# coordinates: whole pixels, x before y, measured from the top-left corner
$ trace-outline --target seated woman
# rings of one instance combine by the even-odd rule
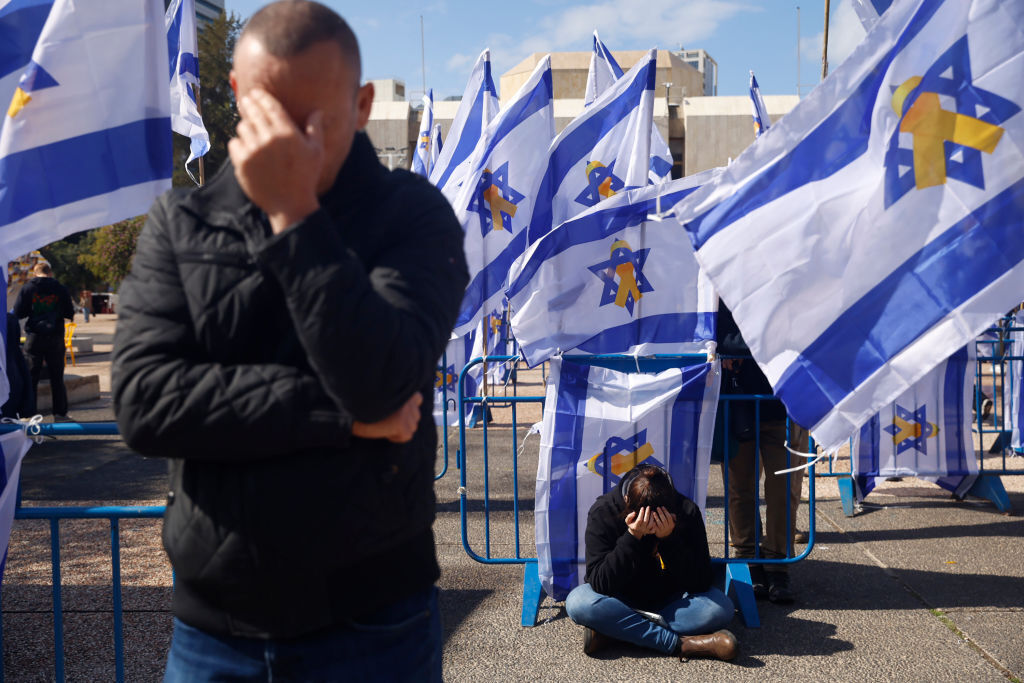
[[[589,511],[586,532],[586,582],[572,590],[566,601],[566,611],[573,621],[584,626],[584,652],[592,656],[610,637],[684,658],[705,657],[729,660],[735,657],[738,643],[731,632],[721,629],[732,621],[735,608],[728,597],[712,585],[712,568],[702,513],[695,503],[675,490],[669,474],[660,467],[641,464],[626,474],[619,485],[597,499]]]

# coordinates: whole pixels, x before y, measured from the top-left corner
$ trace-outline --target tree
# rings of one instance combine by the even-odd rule
[[[233,12],[229,15],[222,12],[216,20],[198,32],[200,87],[200,98],[203,122],[210,136],[211,148],[204,158],[206,179],[210,178],[228,157],[227,142],[234,134],[238,119],[234,96],[229,79],[234,48],[243,24],[242,19]],[[194,187],[184,168],[184,162],[188,158],[190,141],[187,137],[174,133],[174,186]],[[192,172],[198,177],[197,163],[193,161]]]
[[[114,290],[129,272],[135,251],[137,240],[145,220],[145,216],[138,216],[93,231],[91,244],[88,249],[79,253],[79,262],[84,265],[102,281],[108,283]]]
[[[58,280],[72,291],[87,290],[95,290],[102,284],[101,280],[86,266],[79,261],[80,254],[89,250],[95,238],[93,231],[77,233],[57,242],[52,243],[39,250],[51,265],[55,276]]]

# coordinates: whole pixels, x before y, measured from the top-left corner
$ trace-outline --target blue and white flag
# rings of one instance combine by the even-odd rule
[[[431,146],[433,127],[433,93],[431,88],[422,98],[423,108],[419,133],[412,163],[412,172],[426,177],[430,175],[432,155]]]
[[[752,112],[755,137],[760,137],[760,135],[770,127],[770,120],[753,71],[750,71],[750,95],[752,102]]]
[[[583,106],[588,107],[603,93],[614,85],[617,80],[623,76],[624,72],[611,53],[603,43],[595,29],[593,49],[590,62]],[[649,183],[660,183],[670,178],[673,164],[672,154],[668,145],[656,126],[651,124]]]
[[[892,4],[893,0],[851,0],[855,11],[863,26],[866,31],[870,31],[877,22],[879,18],[888,8]]]
[[[170,83],[171,124],[174,131],[191,139],[190,154],[185,164],[186,171],[195,180],[187,165],[205,154],[210,150],[210,140],[199,112],[196,90],[199,86],[199,62],[195,18],[196,14],[194,0],[171,0],[164,17],[167,35]]]
[[[433,168],[439,157],[442,147],[442,142],[441,125],[438,123],[434,125],[431,137],[430,156],[430,167]]]
[[[962,497],[977,479],[978,465],[972,429],[972,411],[976,357],[974,343],[971,342],[933,370],[862,426],[855,441],[852,468],[858,500],[862,500],[875,486],[878,481],[890,477],[914,476],[932,481]]]
[[[486,48],[479,56],[472,71],[454,119],[446,137],[447,141],[430,173],[430,181],[441,190],[451,202],[455,199],[468,168],[469,161],[483,131],[497,114],[499,110],[497,92],[491,74],[490,52]]]
[[[720,378],[718,362],[666,370],[656,374],[619,372],[560,359],[551,360],[542,426],[536,493],[535,526],[539,576],[545,591],[556,600],[563,600],[573,588],[583,582],[585,571],[585,534],[588,511],[597,498],[618,484],[621,476],[641,462],[667,468],[677,489],[704,510]]]
[[[474,330],[484,315],[499,305],[510,265],[525,247],[525,231],[534,207],[538,185],[546,163],[549,144],[554,136],[554,121],[550,56],[546,56],[537,65],[531,76],[508,105],[485,129],[470,160],[463,184],[453,205],[465,233],[464,248],[471,277],[453,333],[460,336]],[[452,144],[450,135],[446,151]]]
[[[1013,358],[1009,361],[1003,387],[1006,411],[1005,429],[1010,432],[1011,437],[1010,444],[1011,448],[1019,454],[1024,453],[1024,439],[1022,435],[1024,431],[1024,311],[1017,313],[1013,320],[1012,327],[1009,337],[1010,342],[1009,353]]]
[[[34,48],[53,4],[53,0],[0,0],[0,103],[6,104],[10,102],[24,69],[29,65]]]
[[[0,583],[2,580],[16,505],[21,462],[33,442],[21,429],[0,435],[0,455],[3,461],[3,466],[0,470],[0,552]]]
[[[796,423],[809,427],[826,451],[838,447],[864,423],[1019,302],[1024,273],[1024,57],[1024,4],[982,0],[957,2],[910,0],[893,5],[846,61],[815,90],[694,197],[679,216],[694,243],[698,260],[731,310],[757,361]]]
[[[434,404],[433,413],[436,424],[443,425],[446,417],[448,426],[457,426],[459,422],[458,409],[459,397],[458,388],[459,376],[468,361],[475,357],[472,353],[476,335],[472,333],[465,336],[450,340],[442,357],[438,361],[434,384]],[[475,395],[479,387],[478,379],[482,370],[478,367],[467,373],[464,383],[465,396]],[[468,420],[472,413],[473,404],[467,404],[464,417]]]
[[[156,196],[170,187],[172,157],[166,33],[163,24],[163,6],[160,0],[121,0],[92,3],[57,0],[40,35],[29,67],[25,70],[0,130],[0,257],[5,261],[71,234],[146,213]]]
[[[515,343],[510,334],[506,309],[502,307],[493,311],[484,317],[475,335],[475,340],[471,357],[515,355]],[[487,382],[493,386],[501,386],[505,385],[510,376],[515,361],[496,361],[487,363]]]
[[[510,270],[507,294],[514,335],[529,366],[533,367],[561,351],[577,350],[589,353],[635,353],[641,355],[703,351],[714,341],[717,298],[709,281],[699,270],[690,241],[673,221],[650,220],[660,204],[667,208],[675,205],[718,173],[716,169],[661,184],[620,193],[567,221],[532,245]]]

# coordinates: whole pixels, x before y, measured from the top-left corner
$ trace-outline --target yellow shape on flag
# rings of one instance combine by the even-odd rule
[[[645,443],[637,449],[627,454],[617,454],[610,457],[611,475],[620,476],[629,471],[642,462],[654,454],[653,446],[649,443]],[[600,475],[597,471],[595,462],[605,454],[599,453],[588,460],[587,467],[590,472]]]
[[[922,434],[922,427],[921,423],[908,421],[896,416],[893,421],[893,425],[897,427],[898,431],[893,436],[893,440],[894,444],[898,444],[907,439],[918,439]],[[933,430],[929,438],[936,436],[940,430],[937,424],[931,424]]]
[[[944,143],[948,141],[988,153],[993,153],[1005,129],[977,118],[942,109],[938,93],[922,92],[904,116],[900,124],[900,132],[913,134],[913,148],[915,183],[917,190],[943,184],[946,180],[946,164]],[[892,105],[897,114],[901,114],[905,99],[921,82],[921,77],[912,77],[903,83],[893,94]]]
[[[15,92],[7,113],[9,117],[14,118],[32,99],[30,95],[21,88],[19,86],[15,91]]]
[[[609,198],[617,193],[611,189],[612,178],[610,172],[607,177],[602,181],[598,187],[599,194],[604,198]],[[590,161],[585,168],[585,173],[589,179],[591,172],[597,168],[605,168],[605,165],[599,161]]]
[[[619,283],[614,304],[625,309],[629,294],[632,294],[634,301],[638,301],[642,296],[636,280],[634,264],[630,261],[620,264],[615,267],[615,272],[619,279]],[[627,250],[632,251],[628,243],[622,240],[615,240],[611,247],[612,256],[617,249],[623,248]]]
[[[503,224],[501,214],[505,213],[511,218],[515,216],[516,210],[516,206],[501,196],[500,189],[493,184],[493,183],[483,192],[483,196],[490,206],[492,215],[492,230],[499,230],[503,229]],[[492,172],[488,169],[484,169],[487,174]]]

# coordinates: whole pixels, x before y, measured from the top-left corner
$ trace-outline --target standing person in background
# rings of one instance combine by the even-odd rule
[[[18,319],[28,318],[25,325],[26,339],[25,349],[29,360],[33,397],[38,396],[38,386],[44,363],[49,373],[54,418],[58,421],[69,421],[67,394],[63,379],[65,357],[64,320],[74,320],[74,307],[68,290],[55,279],[50,264],[40,261],[33,268],[34,277],[20,290],[13,311]],[[37,412],[34,399],[29,414]]]
[[[755,453],[758,442],[755,438],[755,410],[753,402],[734,401],[731,412],[731,437],[739,440],[738,453],[729,459],[728,472],[729,535],[737,558],[755,558],[755,528],[760,526],[760,511],[754,503],[762,471],[764,476],[765,527],[760,539],[760,557],[766,559],[782,559],[792,555],[798,508],[802,490],[803,470],[781,475],[774,473],[794,465],[785,444],[798,451],[807,451],[808,431],[791,421],[787,426],[787,412],[780,400],[760,402],[759,454]],[[741,394],[774,394],[771,385],[754,360],[728,308],[720,301],[718,315],[718,352],[726,356],[748,356],[748,358],[723,360],[723,386],[732,386]],[[796,598],[789,583],[788,564],[754,565],[749,568],[755,597],[782,604],[792,603]],[[755,459],[760,465],[755,470]]]
[[[364,131],[373,101],[373,84],[361,85],[359,47],[349,25],[331,9],[307,0],[287,0],[268,5],[252,15],[237,41],[230,79],[241,119],[228,146],[230,159],[204,187],[170,191],[156,201],[141,232],[131,272],[121,286],[112,368],[114,406],[123,439],[139,454],[170,458],[170,484],[162,539],[175,573],[174,628],[164,681],[295,680],[441,681],[442,635],[436,581],[439,576],[432,527],[435,514],[434,477],[437,442],[430,399],[438,360],[448,342],[468,279],[460,225],[442,193],[420,176],[383,167]]]

